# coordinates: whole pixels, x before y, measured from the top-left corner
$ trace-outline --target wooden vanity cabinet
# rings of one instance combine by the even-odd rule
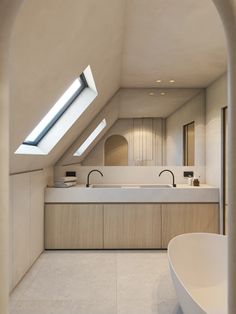
[[[168,203],[166,204],[162,204],[162,248],[167,248],[169,241],[176,236],[184,233],[199,232],[219,233],[219,207],[218,203],[184,203],[174,204]]]
[[[51,204],[45,204],[45,249],[52,249],[153,249],[167,248],[169,241],[174,237],[180,234],[191,232],[204,232],[219,233],[219,207],[218,203],[180,203],[176,204],[172,203],[160,204],[149,203],[139,204],[124,204],[126,203],[112,204],[108,203],[104,204]]]
[[[45,249],[94,249],[103,248],[103,204],[47,204],[45,207]]]
[[[121,248],[127,249],[130,248],[134,249],[137,248],[161,248],[161,204],[104,204],[104,249]]]

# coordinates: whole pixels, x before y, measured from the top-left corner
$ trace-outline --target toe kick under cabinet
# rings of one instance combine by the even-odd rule
[[[171,203],[159,204],[126,204],[122,203],[116,204],[69,204],[69,203],[57,204],[49,203],[45,205],[45,248],[48,249],[149,249],[157,248],[156,249],[166,248],[170,240],[177,235],[189,232],[206,232],[219,233],[219,207],[218,203],[181,203],[175,204]]]

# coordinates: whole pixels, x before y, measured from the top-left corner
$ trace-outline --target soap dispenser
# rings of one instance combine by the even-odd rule
[[[188,185],[191,186],[193,185],[193,177],[192,176],[188,176]]]

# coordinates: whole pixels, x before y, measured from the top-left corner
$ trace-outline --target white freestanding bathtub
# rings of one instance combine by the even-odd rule
[[[177,236],[171,240],[168,246],[168,256],[171,275],[180,305],[184,314],[227,314],[227,237],[221,235],[206,233],[190,233]]]

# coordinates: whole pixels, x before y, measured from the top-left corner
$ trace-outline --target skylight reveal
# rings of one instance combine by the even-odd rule
[[[107,125],[106,120],[107,119],[103,119],[99,124],[89,136],[78,149],[75,153],[74,156],[81,156],[102,131],[106,126]]]

